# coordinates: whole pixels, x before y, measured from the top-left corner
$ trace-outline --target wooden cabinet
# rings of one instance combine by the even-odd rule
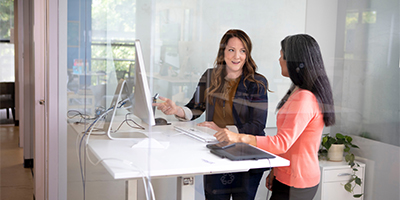
[[[319,188],[315,197],[314,196],[314,200],[363,200],[363,196],[359,198],[354,198],[352,193],[347,192],[344,188],[344,184],[351,178],[352,170],[349,165],[345,162],[320,161],[321,180],[320,183]],[[355,194],[364,193],[364,184],[365,168],[365,164],[357,161],[360,166],[356,172],[357,176],[361,178],[363,183],[360,188],[357,184],[354,190]]]

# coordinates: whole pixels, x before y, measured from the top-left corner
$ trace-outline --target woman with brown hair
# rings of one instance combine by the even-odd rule
[[[200,79],[196,94],[200,94],[200,97],[195,95],[186,106],[182,107],[178,106],[169,99],[161,97],[159,98],[165,102],[153,104],[166,115],[174,115],[181,120],[193,120],[197,118],[206,111],[206,121],[197,125],[202,126],[206,126],[218,131],[228,128],[232,131],[237,133],[250,134],[256,136],[265,136],[264,129],[266,125],[268,106],[268,99],[267,95],[268,87],[268,83],[265,77],[257,72],[257,66],[251,56],[252,44],[250,39],[246,33],[241,30],[234,29],[226,31],[220,42],[219,49],[213,69],[207,69]],[[253,200],[257,191],[259,183],[265,169],[258,169],[247,172],[231,173],[208,175],[204,175],[204,186],[206,199],[210,200],[215,199],[224,199],[229,200],[231,196],[235,200]]]

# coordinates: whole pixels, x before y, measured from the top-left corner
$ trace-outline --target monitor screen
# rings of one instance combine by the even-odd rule
[[[134,93],[134,97],[132,102],[132,106],[130,110],[133,114],[141,119],[145,123],[151,126],[155,126],[155,119],[153,114],[152,101],[152,97],[150,91],[146,73],[145,68],[144,58],[142,52],[141,45],[139,40],[135,40],[136,61],[135,64],[135,78]]]

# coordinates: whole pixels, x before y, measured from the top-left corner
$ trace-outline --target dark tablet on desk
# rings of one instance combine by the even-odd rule
[[[229,145],[229,147],[225,148],[211,148],[210,152],[219,156],[223,158],[227,158],[234,161],[241,160],[249,160],[268,159],[275,158],[275,156],[268,153],[258,148],[245,143],[234,143],[234,145]]]

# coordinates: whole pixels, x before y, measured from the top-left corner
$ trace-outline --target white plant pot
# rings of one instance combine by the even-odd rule
[[[342,161],[343,158],[344,144],[332,144],[328,151],[328,159],[331,161],[335,161],[339,162]]]

